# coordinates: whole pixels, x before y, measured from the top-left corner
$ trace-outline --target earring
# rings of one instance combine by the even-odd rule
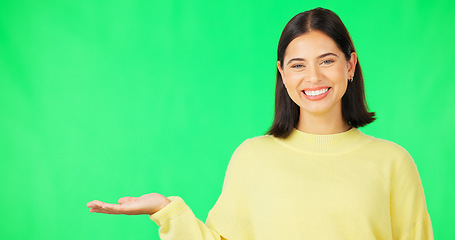
[[[353,77],[347,80],[350,82],[353,82]]]

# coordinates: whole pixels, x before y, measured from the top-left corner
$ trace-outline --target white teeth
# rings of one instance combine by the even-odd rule
[[[324,88],[326,89],[322,89],[314,91],[304,91],[305,94],[309,96],[316,96],[327,92],[328,90],[328,88]]]

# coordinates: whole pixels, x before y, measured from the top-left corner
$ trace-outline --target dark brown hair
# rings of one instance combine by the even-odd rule
[[[347,61],[351,59],[351,53],[355,51],[352,40],[345,26],[339,17],[333,12],[327,9],[320,8],[317,8],[297,14],[291,19],[284,28],[279,41],[277,55],[278,60],[282,67],[286,49],[290,42],[294,39],[308,32],[316,30],[321,31],[334,40],[338,47],[344,54]],[[353,127],[362,127],[374,121],[374,112],[369,112],[365,98],[363,76],[359,61],[358,61],[355,69],[354,80],[348,84],[346,92],[342,98],[342,114],[345,121]],[[275,104],[275,116],[271,127],[267,134],[273,135],[280,138],[286,138],[298,124],[300,111],[299,106],[291,100],[283,83],[281,75],[277,69],[276,81]]]

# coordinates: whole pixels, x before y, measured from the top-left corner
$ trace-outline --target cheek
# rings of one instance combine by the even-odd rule
[[[338,67],[331,70],[332,71],[327,71],[327,75],[332,82],[336,84],[341,83],[347,83],[347,69],[342,67]]]
[[[337,75],[336,78],[333,78],[333,86],[334,84],[336,91],[336,95],[339,97],[343,97],[346,92],[348,84],[348,80],[346,79],[345,75]]]
[[[285,86],[285,88],[289,96],[293,102],[300,106],[298,103],[299,95],[298,87],[301,82],[301,78],[300,74],[293,72],[286,72],[285,75],[285,77],[282,76],[283,82]]]
[[[286,85],[290,87],[291,86],[296,87],[301,82],[302,78],[301,74],[294,72],[290,72],[286,73],[286,77],[283,80]]]

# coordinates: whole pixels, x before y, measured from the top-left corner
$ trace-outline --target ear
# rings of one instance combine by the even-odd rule
[[[354,52],[352,52],[351,55],[351,57],[349,61],[348,62],[348,78],[352,78],[355,74],[355,70],[357,62],[357,54]]]
[[[285,80],[284,73],[284,72],[281,66],[281,65],[280,61],[277,61],[277,68],[280,73],[281,77],[283,81],[283,85]]]

